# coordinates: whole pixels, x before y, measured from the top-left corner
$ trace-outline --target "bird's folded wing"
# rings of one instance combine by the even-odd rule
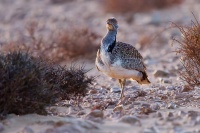
[[[122,60],[123,64],[122,62],[122,67],[129,70],[137,70],[143,72],[145,72],[146,68],[144,64],[142,59],[136,58],[131,58],[133,59],[128,58],[127,60],[127,58],[123,58]]]
[[[122,64],[122,67],[126,69],[133,70],[139,70],[137,71],[145,72],[146,68],[143,62],[143,58],[136,48],[129,44],[121,42],[117,42],[117,44],[114,50],[117,57],[121,60]]]
[[[96,59],[96,64],[95,62],[97,70],[100,71],[97,65],[97,63],[102,64],[100,65],[104,65],[104,64],[101,59],[100,54],[100,50],[98,48]]]
[[[143,59],[143,58],[136,48],[133,46],[129,44],[121,42],[117,42],[115,47],[114,50],[114,52],[118,55],[116,56],[120,56],[120,58],[132,58]]]

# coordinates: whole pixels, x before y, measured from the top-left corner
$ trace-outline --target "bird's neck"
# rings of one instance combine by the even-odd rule
[[[101,50],[105,51],[106,52],[112,52],[112,51],[116,44],[116,40],[117,30],[111,30],[113,31],[108,31],[106,35],[102,40],[101,45]]]

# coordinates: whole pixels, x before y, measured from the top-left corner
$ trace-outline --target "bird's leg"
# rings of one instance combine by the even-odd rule
[[[126,81],[126,79],[119,79],[119,82],[122,90],[121,93],[120,99],[121,101],[124,96],[125,98],[124,93],[124,88]]]

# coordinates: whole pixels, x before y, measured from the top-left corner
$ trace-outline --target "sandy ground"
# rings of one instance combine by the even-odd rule
[[[47,116],[42,116],[35,114],[30,114],[22,116],[18,116],[13,114],[9,115],[5,120],[0,121],[0,132],[3,133],[91,133],[181,133],[200,133],[200,88],[196,87],[194,90],[190,90],[180,78],[178,71],[182,69],[179,57],[174,51],[178,43],[172,42],[172,36],[179,38],[181,35],[177,29],[171,28],[162,32],[166,28],[170,27],[171,22],[184,25],[190,25],[192,17],[191,10],[199,20],[200,16],[197,14],[200,10],[200,1],[196,0],[187,1],[180,5],[162,10],[145,13],[138,13],[130,15],[134,22],[128,23],[126,20],[127,16],[120,14],[113,14],[104,12],[102,5],[102,1],[80,0],[66,0],[66,2],[61,4],[55,4],[50,1],[54,0],[0,0],[0,43],[9,40],[15,40],[20,32],[24,31],[25,25],[31,21],[38,21],[40,25],[45,25],[45,27],[41,32],[47,32],[57,28],[69,27],[69,23],[76,25],[86,25],[94,31],[102,36],[106,33],[105,24],[106,19],[112,16],[116,17],[119,22],[118,40],[132,44],[142,53],[147,68],[147,72],[152,83],[151,85],[139,85],[135,82],[128,81],[126,86],[124,99],[122,105],[116,106],[120,96],[120,89],[117,81],[102,74],[95,69],[94,61],[95,57],[90,60],[82,59],[77,60],[80,64],[84,63],[88,69],[93,68],[87,75],[97,77],[94,85],[92,89],[84,99],[80,106],[76,106],[70,101],[64,101],[52,107],[46,107],[50,114]],[[153,37],[159,35],[153,42],[141,50],[139,43],[141,36]]]

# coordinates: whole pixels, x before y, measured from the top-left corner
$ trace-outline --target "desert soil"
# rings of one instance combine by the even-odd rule
[[[196,0],[186,1],[180,5],[161,10],[157,10],[146,13],[138,13],[126,15],[122,14],[114,14],[104,12],[102,1],[82,0],[67,0],[63,3],[53,3],[54,0],[0,0],[0,43],[10,40],[14,40],[19,36],[19,33],[24,31],[26,24],[32,21],[37,21],[42,26],[44,26],[43,30],[38,32],[47,33],[56,28],[70,27],[70,23],[76,26],[87,26],[93,31],[102,36],[106,33],[105,24],[106,19],[113,16],[117,18],[119,22],[118,40],[129,43],[138,48],[144,58],[144,61],[147,66],[147,72],[152,83],[149,85],[140,85],[133,81],[128,81],[125,90],[125,97],[121,105],[117,105],[120,95],[120,89],[117,80],[108,77],[97,71],[94,64],[95,58],[89,59],[80,58],[77,62],[81,64],[84,62],[87,69],[94,68],[86,74],[89,76],[96,76],[96,80],[88,94],[83,100],[79,106],[73,104],[73,101],[63,101],[54,106],[46,107],[50,115],[44,116],[34,114],[30,114],[19,116],[12,114],[8,115],[5,120],[0,121],[0,132],[3,133],[91,133],[182,133],[200,133],[200,88],[191,89],[181,79],[179,72],[183,68],[180,62],[180,57],[174,51],[178,45],[177,42],[173,41],[172,37],[180,38],[181,34],[177,28],[168,28],[173,26],[171,22],[183,25],[190,25],[193,18],[191,10],[199,20],[200,5],[200,1]],[[147,38],[147,45],[141,48],[139,44],[142,39]],[[132,22],[126,20],[127,18],[132,19]],[[149,42],[149,38],[155,38]],[[64,61],[62,64],[68,63]]]

